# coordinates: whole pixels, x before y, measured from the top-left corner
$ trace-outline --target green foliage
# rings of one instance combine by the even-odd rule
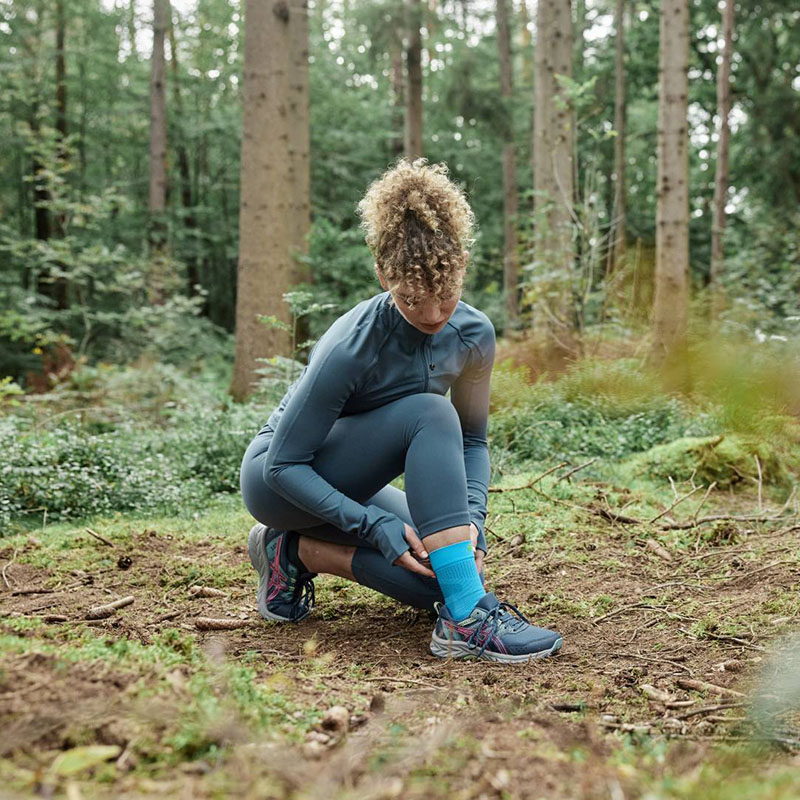
[[[597,457],[617,459],[689,433],[704,433],[709,424],[704,414],[691,413],[687,406],[675,398],[655,393],[647,382],[643,381],[633,362],[581,362],[556,382],[527,385],[527,368],[514,368],[509,361],[498,366],[493,373],[491,428],[492,446],[510,454],[514,460],[550,461]]]
[[[49,519],[69,519],[125,511],[158,511],[190,516],[215,494],[239,491],[238,471],[247,445],[266,417],[263,407],[228,404],[212,407],[202,402],[186,404],[167,412],[162,427],[143,427],[141,419],[125,419],[100,433],[65,416],[48,428],[31,426],[18,417],[0,418],[0,444],[5,456],[0,471],[0,525],[8,526],[13,518],[28,513],[47,514]]]
[[[749,439],[737,434],[710,437],[685,437],[655,447],[632,458],[629,466],[634,474],[645,475],[666,480],[670,477],[679,482],[693,478],[696,483],[708,485],[714,482],[722,490],[738,484],[753,485],[758,479],[759,464],[764,484],[789,484],[789,466],[780,451],[770,446],[768,442]],[[796,459],[794,466],[800,468],[800,459]]]

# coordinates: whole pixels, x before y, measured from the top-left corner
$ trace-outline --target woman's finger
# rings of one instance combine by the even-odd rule
[[[485,554],[482,550],[477,549],[475,552],[475,560],[477,569],[480,574],[483,564]]]
[[[405,524],[405,538],[411,549],[422,561],[428,558],[428,553],[416,532],[410,525]]]
[[[420,563],[407,551],[400,556],[393,564],[401,566],[411,571],[428,577],[435,577],[435,573],[431,570]]]

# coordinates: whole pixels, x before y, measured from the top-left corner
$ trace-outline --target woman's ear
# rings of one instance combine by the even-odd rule
[[[380,284],[384,290],[388,289],[385,279],[377,263],[375,263],[374,266],[375,273],[378,279]]]

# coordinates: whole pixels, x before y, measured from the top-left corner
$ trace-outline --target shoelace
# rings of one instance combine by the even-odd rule
[[[297,598],[292,608],[296,611],[298,608],[307,607],[309,611],[314,608],[315,600],[315,588],[312,576],[301,578],[300,588],[297,591]]]
[[[482,632],[487,631],[477,654],[479,658],[485,651],[488,645],[499,628],[503,628],[513,632],[517,632],[530,623],[521,611],[516,606],[502,601],[498,606],[492,609],[470,635],[466,641],[469,648],[474,649],[481,640]],[[512,612],[519,618],[513,617]]]

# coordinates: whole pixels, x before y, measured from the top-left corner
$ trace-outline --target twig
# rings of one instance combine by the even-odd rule
[[[745,697],[744,693],[704,681],[696,679],[681,679],[677,679],[677,685],[682,689],[698,691],[705,691],[724,696],[739,697]]]
[[[673,492],[674,498],[677,500],[679,496],[675,483],[671,475],[669,477],[668,475],[669,482]]]
[[[667,549],[653,538],[648,538],[645,544],[645,548],[650,551],[663,560],[667,562],[672,562],[672,555]]]
[[[717,486],[717,482],[715,481],[710,484],[695,511],[693,515],[692,520],[696,523],[699,512],[702,508],[709,496],[712,490]]]
[[[11,585],[7,576],[7,571],[10,566],[15,562],[18,554],[18,548],[14,550],[12,557],[4,566],[2,570],[2,578],[7,588],[10,590],[12,589]]]
[[[694,488],[689,492],[675,500],[669,507],[648,521],[650,525],[666,515],[679,504],[693,495],[702,487],[700,486]]]
[[[727,709],[738,708],[744,707],[747,704],[739,702],[702,707],[673,717],[675,719],[682,720],[690,718],[694,716],[705,714]]]
[[[532,479],[524,485],[508,487],[490,487],[488,492],[495,492],[500,493],[521,490],[529,489],[546,477],[557,470],[567,465],[567,462],[562,462]]]
[[[90,528],[86,527],[85,529],[90,535],[104,544],[108,546],[113,548],[114,544],[109,540],[104,537]]]
[[[756,463],[758,475],[758,507],[760,513],[763,509],[762,502],[762,486],[763,480],[761,464],[757,454],[754,454],[754,458]]]
[[[566,473],[555,481],[554,486],[563,481],[569,479],[573,475],[579,471],[591,465],[597,461],[596,457],[574,468]]]
[[[227,592],[212,587],[196,585],[188,588],[188,594],[195,598],[202,598],[223,597],[227,597]]]
[[[234,630],[248,626],[250,624],[249,620],[230,619],[230,618],[217,619],[204,617],[197,617],[194,622],[196,629],[203,631],[211,631],[215,630],[226,631]]]
[[[110,603],[93,607],[88,610],[84,618],[90,620],[98,620],[107,618],[115,614],[117,609],[128,606],[134,602],[134,596],[126,596]]]
[[[798,561],[790,559],[786,559],[782,560],[776,561],[752,571],[728,580],[724,585],[729,586],[740,581],[777,566],[788,565],[797,565]]]

